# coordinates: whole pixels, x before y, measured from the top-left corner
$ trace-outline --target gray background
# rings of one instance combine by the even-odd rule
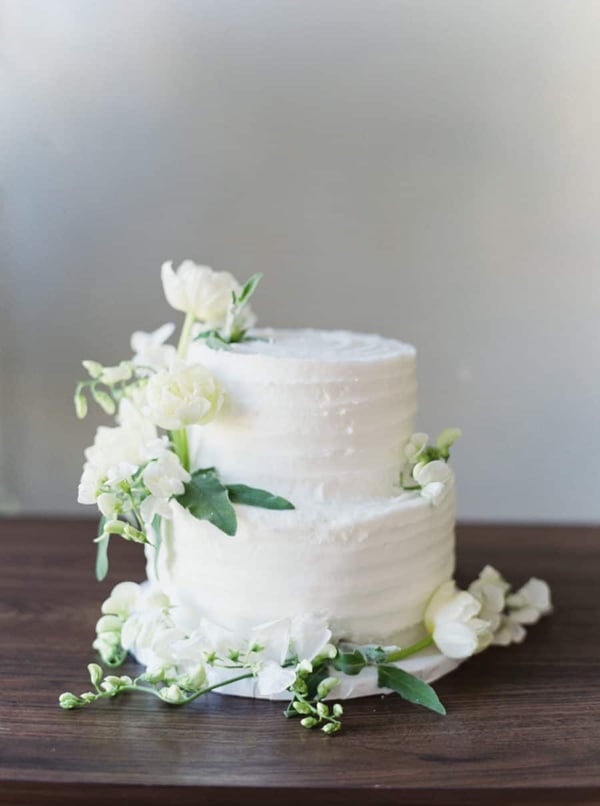
[[[117,0],[3,0],[1,20],[3,228],[0,333],[0,478],[5,510],[18,501],[22,511],[93,513],[75,503],[83,451],[102,417],[76,421],[70,397],[85,357],[109,363],[127,355],[130,331],[157,327],[173,313],[162,299],[158,268],[164,259],[191,257],[244,278],[259,270],[268,275],[255,302],[263,324],[372,330],[413,342],[419,347],[420,427],[430,431],[459,424],[466,434],[455,452],[461,518],[597,522],[599,515],[600,162],[600,2],[535,0],[384,2],[380,0]]]

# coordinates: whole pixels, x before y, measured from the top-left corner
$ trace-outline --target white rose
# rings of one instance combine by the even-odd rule
[[[165,296],[172,307],[187,314],[193,314],[195,318],[205,322],[224,322],[233,291],[238,296],[242,288],[229,272],[217,272],[206,266],[200,266],[189,260],[185,260],[175,272],[171,261],[164,263],[161,270],[161,277]]]
[[[492,632],[488,621],[478,618],[482,604],[468,592],[458,590],[454,581],[451,580],[440,586],[434,594],[427,607],[424,618],[425,625],[439,650],[447,657],[457,659],[467,658],[487,647],[492,641]]]
[[[201,364],[186,364],[178,360],[167,370],[163,370],[150,377],[146,389],[146,401],[148,414],[155,424],[167,430],[178,430],[190,425],[204,424],[213,419],[221,407],[223,398],[219,385],[213,375]]]

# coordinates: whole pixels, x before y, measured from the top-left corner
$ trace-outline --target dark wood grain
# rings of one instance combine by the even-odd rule
[[[136,696],[104,702],[83,711],[64,712],[56,705],[59,692],[88,688],[86,664],[96,658],[90,647],[100,603],[117,580],[143,578],[139,547],[113,541],[110,577],[100,585],[93,578],[95,524],[87,520],[1,520],[0,615],[0,804],[64,803],[247,803],[251,792],[264,804],[322,802],[333,804],[436,803],[600,803],[600,603],[598,579],[600,568],[600,528],[468,525],[459,528],[459,581],[468,582],[489,561],[518,584],[533,574],[546,578],[553,588],[556,613],[532,629],[523,646],[490,649],[438,683],[436,687],[449,712],[446,719],[408,705],[395,696],[348,701],[343,733],[333,738],[304,730],[281,716],[281,704],[211,695],[181,710]]]

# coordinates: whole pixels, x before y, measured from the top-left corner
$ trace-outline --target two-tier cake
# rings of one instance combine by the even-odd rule
[[[89,666],[94,691],[61,695],[61,705],[71,709],[127,691],[152,693],[171,705],[185,704],[210,691],[289,699],[286,716],[299,716],[304,727],[321,727],[327,734],[339,731],[343,708],[324,701],[394,690],[406,699],[443,714],[444,709],[429,683],[486,646],[524,640],[525,628],[551,609],[547,584],[533,578],[515,593],[496,570],[488,566],[465,592],[453,582],[455,505],[454,476],[447,463],[459,430],[447,429],[434,441],[414,429],[417,412],[416,350],[398,340],[343,331],[255,329],[249,302],[261,276],[241,286],[231,276],[185,261],[177,270],[165,263],[161,275],[168,303],[186,315],[177,348],[166,343],[175,326],[132,336],[133,358],[111,367],[84,361],[90,377],[76,388],[77,415],[85,416],[89,397],[116,418],[116,426],[99,428],[94,443],[87,451],[78,500],[97,504],[102,516],[98,537],[97,577],[107,575],[109,537],[116,535],[145,545],[148,582],[118,584],[103,605],[94,646],[107,666],[120,666],[129,651],[147,668],[140,676],[105,674],[97,663]]]

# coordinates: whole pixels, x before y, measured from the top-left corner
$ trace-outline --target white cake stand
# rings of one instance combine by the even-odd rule
[[[392,664],[428,683],[432,682],[451,672],[459,666],[462,661],[450,659],[444,656],[434,647],[429,647],[420,652],[399,662]],[[380,688],[377,684],[377,667],[370,666],[363,669],[359,675],[351,676],[335,671],[331,672],[340,680],[339,685],[333,690],[328,698],[334,700],[349,699],[376,695],[389,694],[392,690],[388,688]],[[271,700],[289,700],[290,696],[289,692],[282,692],[271,695],[262,695],[257,692],[257,679],[249,678],[232,684],[215,692],[220,694]]]

